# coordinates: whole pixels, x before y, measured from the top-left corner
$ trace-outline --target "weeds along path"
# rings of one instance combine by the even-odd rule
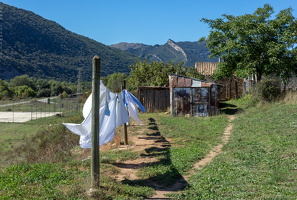
[[[123,147],[123,149],[131,148],[135,151],[141,152],[141,158],[134,160],[130,160],[119,163],[113,163],[120,171],[114,178],[120,181],[124,181],[127,180],[132,181],[136,181],[140,179],[137,175],[139,169],[148,165],[160,161],[153,154],[156,152],[161,152],[171,147],[171,143],[161,135],[155,122],[154,119],[150,119],[149,127],[146,126],[146,134],[144,137],[142,129],[142,136],[133,136],[129,139],[137,144],[133,146],[127,147]],[[198,162],[194,164],[193,168],[186,174],[190,175],[181,176],[173,185],[169,186],[164,186],[157,183],[149,179],[145,179],[146,185],[155,189],[155,195],[145,199],[172,199],[166,196],[166,194],[179,192],[186,186],[188,185],[188,181],[191,175],[196,171],[201,169],[211,162],[213,158],[222,152],[222,148],[228,141],[232,131],[233,126],[232,121],[235,117],[233,114],[229,116],[229,124],[225,129],[222,138],[222,143],[219,144],[211,149],[209,153],[203,159]]]

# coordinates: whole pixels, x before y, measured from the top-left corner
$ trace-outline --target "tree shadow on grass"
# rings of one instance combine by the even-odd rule
[[[220,112],[225,114],[228,115],[232,115],[237,114],[243,111],[241,110],[243,109],[236,107],[238,106],[228,103],[224,102],[220,102],[219,105]]]
[[[148,129],[157,131],[152,133],[148,133],[143,137],[139,137],[139,139],[152,140],[156,143],[156,146],[152,146],[145,149],[145,153],[141,154],[142,157],[157,157],[162,156],[158,161],[154,162],[136,164],[114,163],[117,167],[139,169],[145,167],[151,168],[150,170],[155,175],[148,175],[150,178],[133,180],[126,179],[122,181],[122,183],[131,185],[144,186],[150,187],[156,190],[173,192],[178,191],[183,189],[189,185],[188,183],[179,172],[172,164],[170,152],[171,145],[169,141],[168,141],[162,136],[156,123],[155,119],[149,118],[150,121]],[[162,171],[162,169],[167,171],[163,173],[157,171]]]

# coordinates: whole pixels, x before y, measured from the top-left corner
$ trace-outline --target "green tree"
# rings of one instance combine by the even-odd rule
[[[169,63],[157,62],[149,62],[146,60],[142,61],[138,61],[135,65],[130,66],[131,70],[129,80],[129,84],[132,89],[134,89],[138,87],[139,86],[168,86],[169,82],[169,76],[167,75],[173,74],[177,74],[190,77],[199,79],[203,79],[204,77],[200,74],[193,68],[187,67],[183,65],[183,63],[176,64],[175,65],[173,61]]]
[[[210,49],[212,57],[221,56],[224,62],[220,63],[216,75],[217,78],[227,77],[233,74],[245,78],[255,75],[259,82],[263,75],[275,74],[281,77],[285,84],[293,74],[297,72],[296,67],[296,62],[297,24],[296,19],[292,14],[291,8],[280,11],[273,19],[273,8],[266,3],[263,8],[259,8],[252,14],[247,14],[239,16],[227,15],[221,15],[224,17],[213,20],[203,18],[201,21],[206,23],[210,26],[211,31],[208,37],[201,40],[207,40],[207,47]]]
[[[118,93],[121,91],[121,88],[123,84],[127,77],[126,74],[122,73],[114,73],[112,74],[107,76],[107,81],[106,86],[109,90],[113,92]]]
[[[38,79],[35,81],[36,95],[38,97],[49,97],[51,94],[50,85],[48,81],[49,80],[43,79]]]
[[[49,84],[48,80],[44,79],[37,79],[36,82],[35,86],[37,90],[39,90],[47,88],[49,89],[50,88],[50,84]]]
[[[14,87],[20,86],[24,86],[25,85],[32,88],[33,89],[35,89],[35,85],[33,79],[27,75],[20,75],[22,76],[17,76],[10,80],[10,85]]]
[[[21,85],[23,86],[18,86],[15,92],[17,97],[22,98],[35,97],[36,95],[35,91],[30,87],[26,85]]]
[[[13,93],[8,86],[8,83],[0,79],[0,100],[3,99],[7,99],[12,97],[13,95]]]
[[[50,85],[51,92],[51,96],[56,96],[61,94],[64,90],[63,90],[61,82],[52,80],[49,81],[51,86]]]

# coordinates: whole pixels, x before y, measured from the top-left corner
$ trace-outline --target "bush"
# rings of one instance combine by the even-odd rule
[[[281,89],[279,80],[273,79],[263,79],[261,82],[257,83],[256,88],[255,86],[254,96],[258,98],[259,100],[267,102],[271,102],[275,101],[280,98],[281,93]]]

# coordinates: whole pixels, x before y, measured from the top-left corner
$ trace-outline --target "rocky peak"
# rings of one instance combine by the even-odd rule
[[[175,50],[181,53],[182,53],[183,57],[184,55],[185,61],[189,60],[187,58],[187,56],[183,49],[174,42],[173,40],[169,39],[167,42],[167,44]]]

